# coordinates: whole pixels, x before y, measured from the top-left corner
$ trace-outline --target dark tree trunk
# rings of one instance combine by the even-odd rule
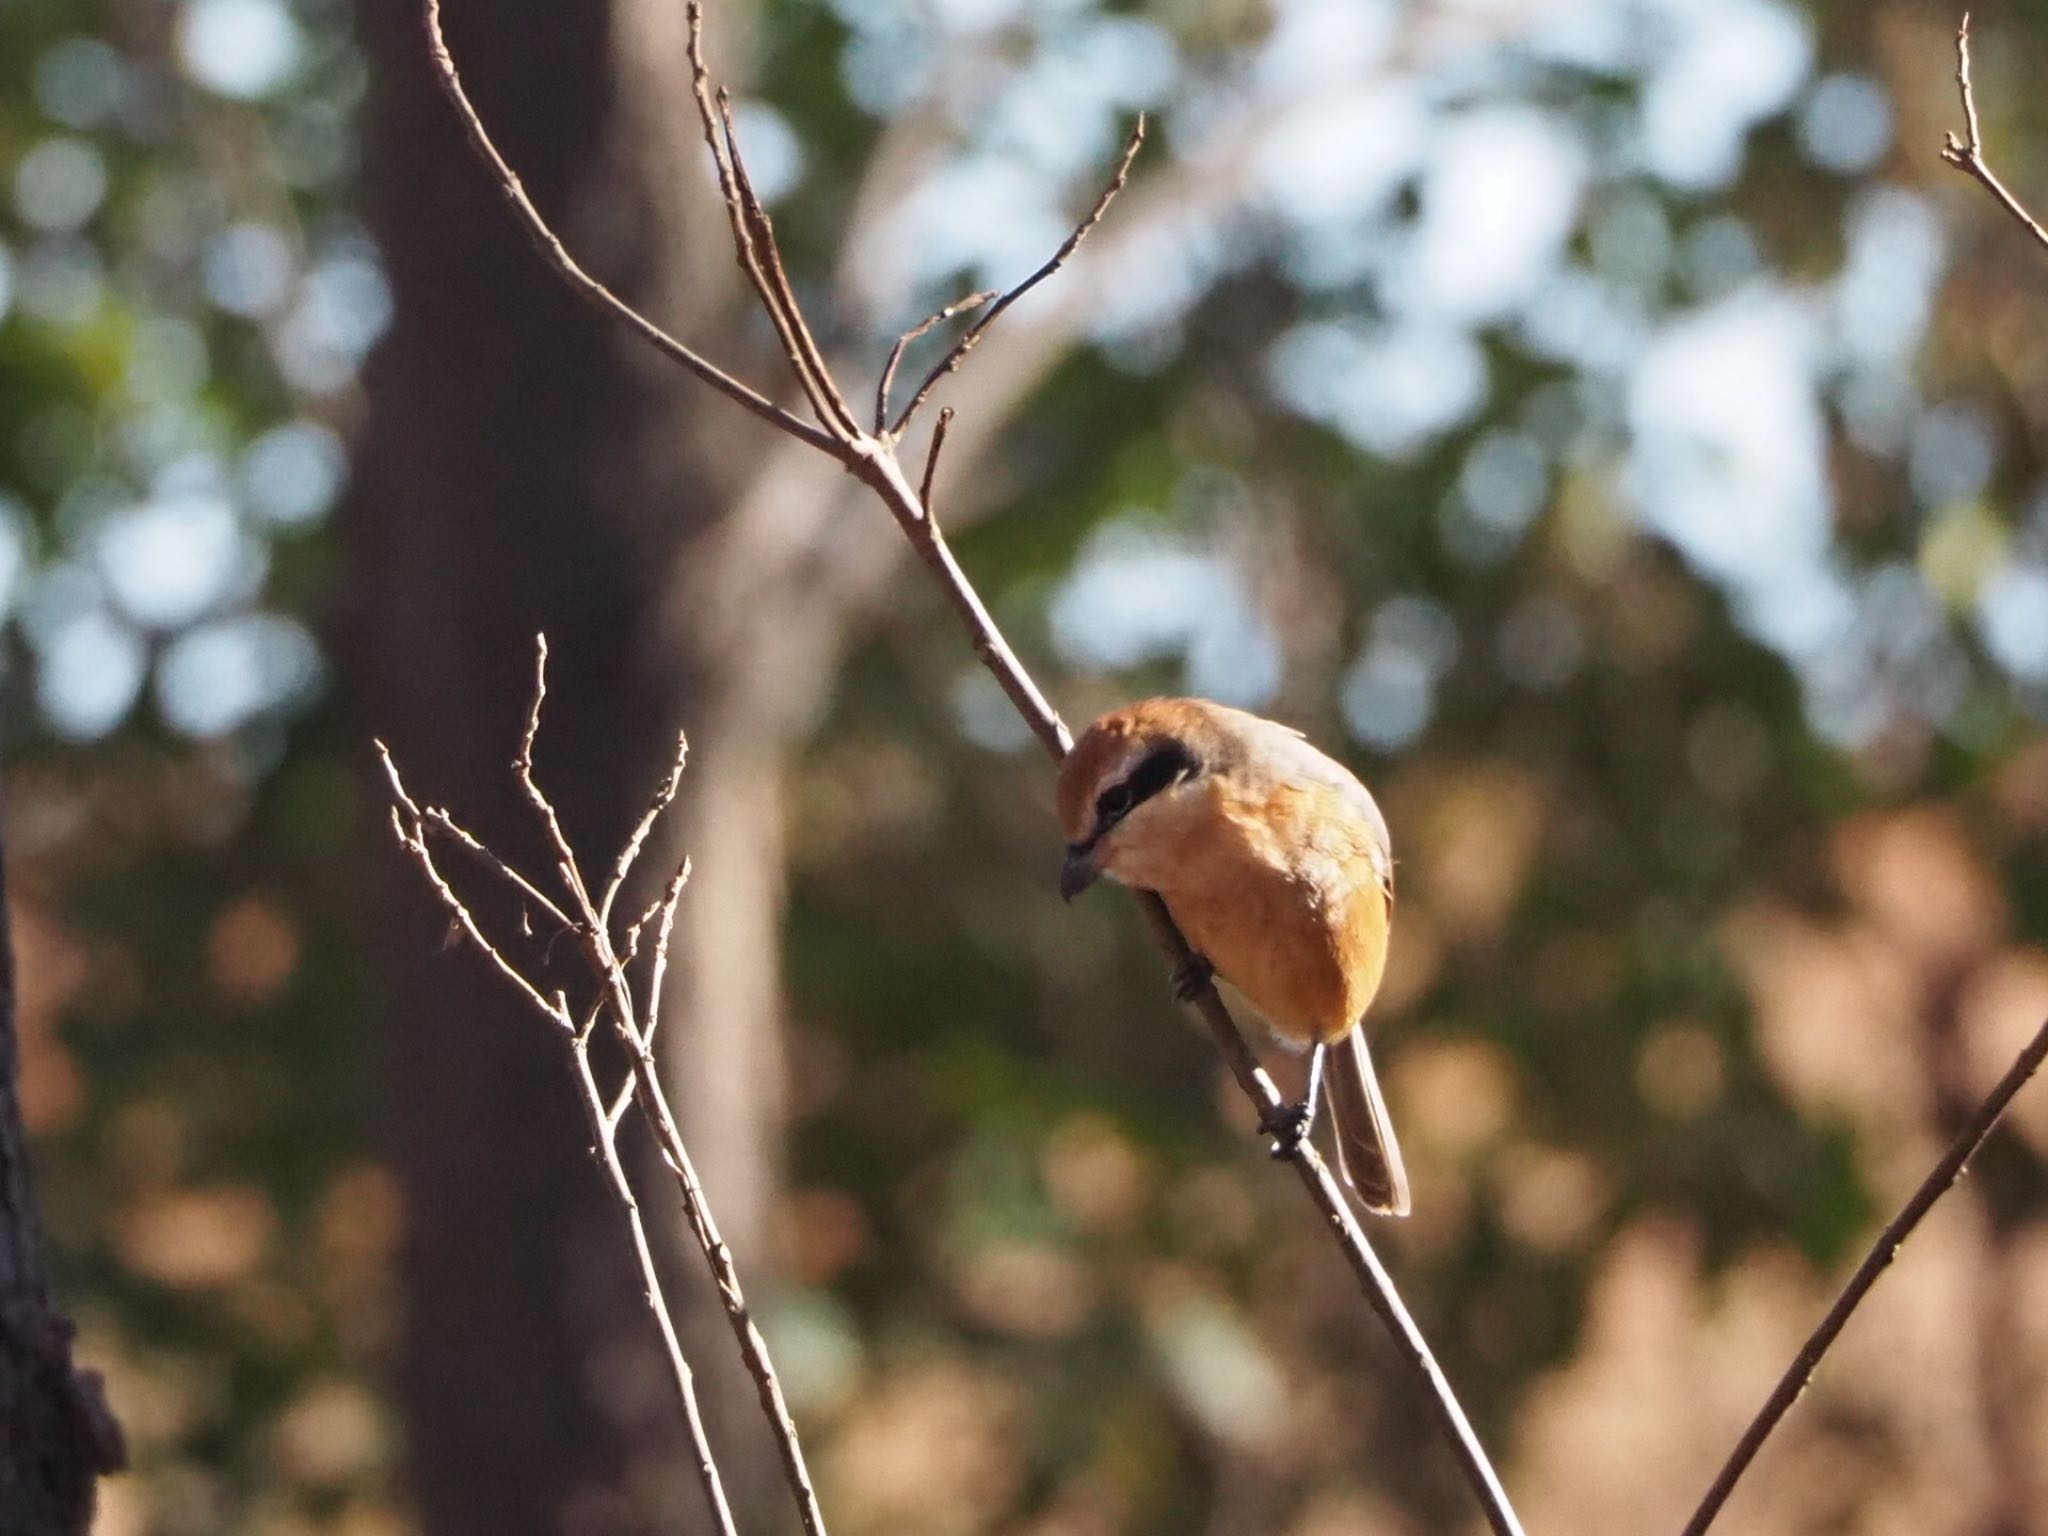
[[[369,412],[352,500],[342,648],[362,726],[388,740],[420,795],[458,808],[482,836],[537,871],[549,868],[507,772],[531,683],[533,634],[545,629],[555,658],[537,765],[578,848],[607,857],[643,805],[681,726],[693,742],[677,832],[641,866],[656,881],[685,846],[696,866],[677,931],[663,1045],[684,1132],[744,1273],[762,1280],[780,1126],[781,787],[787,754],[829,667],[836,625],[822,605],[791,611],[805,536],[760,538],[784,512],[734,513],[740,480],[777,440],[730,405],[645,354],[565,293],[528,245],[467,148],[429,73],[416,7],[366,0],[359,15],[373,74],[365,156],[369,209],[394,284],[395,324],[368,372]],[[406,1197],[405,1330],[399,1369],[415,1495],[431,1536],[699,1529],[704,1515],[623,1233],[590,1161],[559,1048],[471,954],[442,951],[443,926],[393,852],[382,848],[374,966],[388,1051],[387,1134]],[[704,259],[723,236],[700,162],[676,0],[510,0],[451,11],[450,40],[473,96],[534,198],[586,264],[627,297],[717,353],[718,314],[733,312],[729,265]],[[674,1292],[741,1521],[777,1490],[763,1432],[695,1252],[685,1253],[659,1178],[642,1181],[650,1213],[666,1230]]]
[[[122,1440],[96,1373],[77,1369],[71,1355],[72,1325],[55,1310],[41,1266],[39,1223],[31,1185],[17,1090],[18,1055],[13,958],[6,909],[4,864],[0,864],[0,1531],[10,1536],[82,1536],[91,1526],[97,1478],[123,1465]]]

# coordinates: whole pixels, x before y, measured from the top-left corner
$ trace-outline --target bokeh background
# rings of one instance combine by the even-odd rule
[[[652,1340],[556,1053],[418,898],[383,829],[367,737],[515,854],[535,849],[505,778],[539,627],[555,640],[557,700],[540,759],[580,843],[615,841],[686,727],[695,747],[680,823],[652,862],[692,851],[667,1042],[683,1118],[795,1396],[835,1531],[910,1536],[1466,1532],[1475,1516],[1397,1361],[1163,983],[1125,903],[1058,904],[1048,770],[873,506],[829,468],[637,352],[555,288],[467,155],[432,84],[413,7],[382,0],[7,0],[0,17],[0,594],[6,623],[7,843],[23,986],[24,1092],[61,1294],[128,1430],[135,1467],[103,1491],[106,1535],[697,1530]],[[1008,316],[946,397],[961,409],[938,495],[961,558],[1071,722],[1144,691],[1194,690],[1299,723],[1376,786],[1396,833],[1402,907],[1374,1035],[1417,1187],[1414,1218],[1374,1229],[1536,1532],[1672,1530],[1874,1229],[2048,1009],[2048,258],[1936,153],[1958,118],[1950,8],[1920,0],[716,0],[713,54],[744,86],[739,130],[826,342],[860,386],[902,326],[959,292],[1021,277],[1086,205],[1135,111],[1155,128],[1130,189],[1072,269]],[[2036,1090],[1868,1305],[1721,1522],[1732,1532],[2048,1532],[2048,1091]],[[680,0],[451,3],[450,37],[507,152],[590,267],[712,355],[781,388],[774,345],[738,283],[686,93]],[[2048,16],[2016,3],[1979,8],[1977,77],[1992,162],[2048,203]],[[789,1525],[695,1263],[670,1257],[750,1530]]]

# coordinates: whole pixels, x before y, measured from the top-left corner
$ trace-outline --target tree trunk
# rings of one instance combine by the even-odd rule
[[[17,1088],[18,1056],[13,959],[6,909],[4,866],[0,868],[0,1531],[13,1536],[82,1536],[91,1526],[97,1478],[123,1466],[122,1440],[96,1373],[78,1371],[71,1356],[72,1325],[55,1310],[41,1266],[39,1221],[31,1187]]]
[[[821,604],[801,618],[785,603],[806,540],[740,536],[735,486],[772,439],[731,406],[648,355],[570,297],[530,249],[467,147],[428,70],[416,8],[365,2],[359,17],[373,73],[365,158],[369,206],[393,287],[396,319],[368,374],[369,412],[351,507],[341,646],[364,730],[387,738],[419,794],[456,808],[478,833],[531,870],[550,869],[508,772],[531,682],[534,632],[547,631],[554,659],[537,767],[579,852],[606,865],[667,763],[679,726],[692,740],[676,832],[640,866],[652,885],[687,847],[696,868],[677,929],[662,1044],[684,1132],[743,1272],[762,1280],[779,1145],[782,767],[830,666],[837,625]],[[388,1138],[406,1196],[405,1332],[399,1369],[416,1499],[432,1535],[705,1529],[703,1511],[620,1222],[589,1159],[560,1048],[471,954],[442,951],[442,923],[389,849],[382,849],[375,968],[388,1047]],[[474,99],[535,200],[583,261],[630,300],[717,352],[717,311],[732,312],[727,267],[700,259],[719,213],[698,157],[679,7],[670,0],[508,0],[450,14],[450,40]],[[655,1177],[642,1181],[741,1524],[778,1490],[764,1432],[704,1275]]]

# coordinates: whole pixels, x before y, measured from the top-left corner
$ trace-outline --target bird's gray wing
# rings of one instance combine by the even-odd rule
[[[1261,729],[1266,760],[1284,777],[1321,785],[1334,791],[1358,816],[1368,830],[1371,856],[1390,898],[1393,890],[1393,864],[1390,835],[1384,817],[1374,797],[1354,773],[1310,743],[1299,730],[1250,715]]]

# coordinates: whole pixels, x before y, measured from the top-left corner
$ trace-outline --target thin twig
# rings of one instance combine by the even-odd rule
[[[772,219],[755,191],[741,151],[730,96],[722,87],[716,94],[722,134],[739,197],[739,204],[755,248],[774,293],[776,305],[787,319],[795,340],[798,356],[794,360],[812,377],[824,401],[827,429],[845,441],[861,436],[859,425],[837,385],[794,292],[774,235]]]
[[[608,1114],[590,1062],[587,1042],[579,1038],[572,1048],[581,1102],[599,1156],[611,1180],[615,1196],[626,1216],[649,1307],[657,1322],[691,1440],[698,1477],[712,1508],[721,1536],[736,1536],[736,1527],[713,1455],[694,1385],[694,1373],[683,1350],[665,1295],[641,1210],[617,1146],[618,1118]]]
[[[1027,293],[1060,269],[1106,214],[1111,203],[1126,184],[1132,163],[1145,138],[1146,122],[1142,114],[1137,119],[1113,175],[1091,209],[1047,262],[995,301],[961,336],[954,346],[929,373],[887,434],[893,439],[899,439],[939,382],[946,376],[956,371],[984,334],[1006,310]]]
[[[984,305],[998,296],[997,290],[985,290],[968,295],[945,306],[902,334],[892,347],[877,384],[873,431],[879,435],[886,431],[888,400],[896,373],[907,347],[939,325],[968,310]]]
[[[850,412],[835,387],[790,291],[765,218],[740,161],[736,138],[721,127],[721,104],[715,105],[703,47],[701,3],[691,0],[686,9],[687,50],[701,130],[713,160],[739,264],[775,328],[785,356],[822,427],[827,452],[843,459],[842,443],[859,433]]]
[[[1072,747],[1072,737],[1041,690],[1009,646],[992,615],[929,516],[924,503],[908,483],[893,453],[877,452],[865,458],[853,471],[883,500],[917,555],[931,572],[968,633],[975,654],[990,671],[1029,728],[1057,763]]]
[[[784,429],[843,464],[881,499],[965,626],[974,650],[1055,762],[1072,748],[1071,734],[1014,653],[929,515],[926,499],[910,486],[893,446],[940,380],[956,370],[1000,313],[1065,264],[1123,187],[1145,130],[1140,119],[1103,194],[1051,259],[984,312],[926,378],[889,433],[834,438],[790,417]],[[1448,1382],[1320,1157],[1305,1142],[1292,1157],[1305,1188],[1354,1271],[1368,1300],[1393,1333],[1397,1345],[1428,1388],[1431,1405],[1496,1536],[1520,1536],[1520,1525]],[[807,379],[807,354],[782,306],[795,302],[761,270],[751,222],[714,115],[702,61],[700,4],[691,0],[689,16],[699,110],[733,225],[736,248],[800,378]],[[633,1059],[637,1097],[682,1188],[685,1207],[716,1275],[728,1273],[731,1265],[702,1205],[695,1176],[673,1126],[650,1056],[641,1051]],[[1212,988],[1194,999],[1238,1081],[1265,1118],[1283,1103]],[[811,1535],[823,1529],[773,1373],[756,1369],[755,1378]],[[1157,897],[1139,895],[1157,945],[1173,966],[1186,958],[1188,948]],[[755,1365],[743,1303],[720,1285],[751,1370]],[[585,936],[586,945],[609,943],[601,926]],[[814,397],[822,421],[832,422],[828,407]]]
[[[513,767],[524,793],[538,813],[556,852],[559,873],[587,922],[597,922],[576,856],[564,833],[554,807],[538,785],[534,771],[534,752],[547,686],[548,644],[544,633],[536,635],[535,685],[526,726]]]
[[[580,1030],[574,1025],[565,997],[545,998],[483,933],[441,872],[429,847],[419,809],[407,791],[394,761],[381,742],[376,744],[395,800],[391,816],[402,846],[409,852],[445,908],[482,953],[546,1019],[569,1034],[587,1120],[627,1220],[644,1282],[646,1299],[662,1336],[699,1480],[721,1536],[737,1535],[695,1390],[694,1375],[682,1351],[637,1203],[616,1149],[616,1119],[607,1117],[588,1062],[587,1040],[605,1000],[602,994]]]
[[[445,808],[430,806],[418,813],[422,824],[428,830],[439,832],[475,858],[492,869],[564,929],[573,929],[574,925],[553,900],[453,819]]]
[[[1973,89],[1970,44],[1970,15],[1965,11],[1959,24],[1956,41],[1958,62],[1956,76],[1965,119],[1965,136],[1959,139],[1953,132],[1946,133],[1942,156],[1945,162],[1979,181],[1999,203],[2042,246],[2048,249],[2048,233],[1993,171],[1984,157],[1979,117]]]
[[[746,1300],[732,1257],[721,1235],[670,1106],[646,1032],[639,1026],[628,974],[564,843],[559,846],[582,921],[577,927],[588,964],[600,988],[609,992],[613,1024],[629,1056],[637,1103],[676,1182],[687,1219],[713,1277],[726,1317],[769,1424],[807,1536],[825,1536],[825,1527],[800,1440],[777,1373]],[[515,770],[553,836],[561,836],[554,810],[532,776],[532,757],[546,691],[546,642],[538,638],[534,694]],[[674,904],[665,903],[655,969],[662,969]],[[670,895],[678,896],[688,873],[687,860],[671,880]]]
[[[678,732],[676,752],[668,775],[658,787],[641,819],[630,835],[615,865],[599,906],[599,921],[608,924],[613,905],[653,827],[675,797],[681,781],[688,755],[687,733]],[[634,931],[646,920],[644,916],[633,925]],[[654,910],[651,905],[647,915],[651,916]]]
[[[1898,1251],[1938,1200],[1955,1184],[2018,1093],[2048,1059],[2048,1022],[2044,1022],[1900,1211],[1886,1227],[1813,1333],[1809,1336],[1737,1444],[1684,1529],[1684,1536],[1703,1536],[1756,1454],[1809,1384],[1816,1369],[1860,1303],[1897,1256]]]
[[[768,423],[826,453],[839,454],[835,440],[724,371],[654,323],[593,277],[578,263],[533,204],[522,183],[497,148],[465,90],[443,35],[439,0],[423,0],[429,52],[441,87],[463,124],[471,144],[544,260],[573,291],[664,355]]]
[[[513,770],[552,838],[580,920],[572,923],[599,991],[580,1031],[564,995],[548,1000],[490,941],[436,867],[418,810],[388,752],[378,747],[394,795],[393,826],[458,926],[533,1006],[570,1037],[590,1125],[628,1215],[672,1366],[708,1498],[721,1519],[720,1531],[731,1536],[732,1527],[695,1400],[694,1386],[654,1276],[637,1205],[616,1161],[615,1138],[624,1105],[607,1103],[590,1070],[587,1053],[590,1030],[608,1011],[631,1063],[629,1087],[678,1186],[687,1221],[702,1251],[773,1433],[807,1536],[826,1536],[824,1523],[786,1398],[674,1117],[649,1044],[677,904],[688,874],[687,859],[670,879],[661,907],[649,1006],[650,1029],[641,1029],[626,968],[578,873],[578,862],[562,838],[554,809],[533,775],[532,761],[546,692],[546,642],[538,639],[533,699]]]
[[[484,935],[475,918],[434,864],[423,833],[417,820],[409,827],[400,811],[394,806],[391,821],[398,841],[421,865],[427,877],[457,926],[509,981],[523,992],[535,1008],[565,1031],[573,1031],[573,1023],[533,986]]]
[[[949,405],[941,408],[932,433],[918,495],[935,538],[940,536],[933,497],[933,488],[937,463],[955,412]]]
[[[670,941],[681,893],[691,874],[690,861],[686,855],[679,864],[668,885],[660,903],[659,920],[649,990],[645,1043],[651,1049],[660,1024]]]

